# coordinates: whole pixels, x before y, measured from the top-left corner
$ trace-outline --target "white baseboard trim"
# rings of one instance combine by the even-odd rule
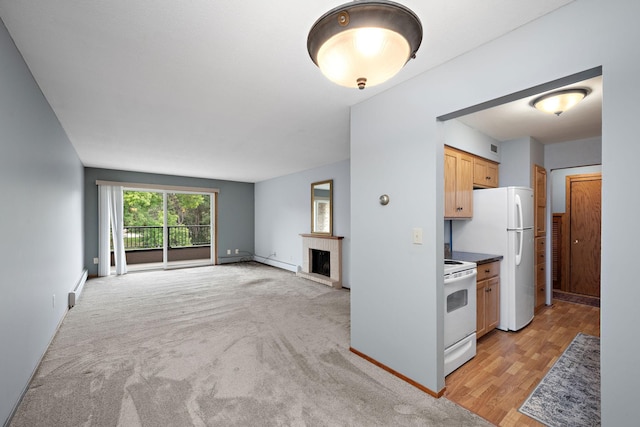
[[[76,302],[79,298],[87,279],[88,275],[88,270],[84,269],[79,280],[78,281],[74,289],[70,292],[68,296],[68,307],[71,308],[75,306]]]
[[[296,265],[264,257],[255,255],[254,257],[254,261],[264,264],[293,272],[297,272],[300,268]]]

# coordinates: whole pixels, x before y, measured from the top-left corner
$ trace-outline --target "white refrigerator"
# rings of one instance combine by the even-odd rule
[[[534,318],[535,286],[533,217],[534,203],[532,189],[524,187],[500,187],[502,188],[473,190],[473,216],[471,220],[463,221],[452,221],[451,232],[451,250],[498,255],[502,255],[500,274],[500,314],[499,329],[516,331],[524,327]]]

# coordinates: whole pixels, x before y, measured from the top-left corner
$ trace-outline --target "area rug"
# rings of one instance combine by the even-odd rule
[[[584,295],[576,294],[554,290],[553,293],[553,298],[558,300],[595,307],[600,307],[600,298]]]
[[[520,408],[520,412],[550,427],[561,426],[599,426],[601,418],[600,411],[600,338],[579,333]]]

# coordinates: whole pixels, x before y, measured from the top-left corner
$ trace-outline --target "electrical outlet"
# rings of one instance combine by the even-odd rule
[[[98,263],[99,265],[99,258],[95,257],[93,259],[93,264],[97,265]]]
[[[231,255],[231,250],[229,249],[227,249],[227,255]]]
[[[239,249],[235,249],[235,254],[239,254]]]

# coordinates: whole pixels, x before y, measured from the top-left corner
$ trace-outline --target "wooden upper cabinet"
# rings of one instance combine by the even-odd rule
[[[473,188],[493,188],[498,187],[498,177],[499,167],[498,163],[449,147],[445,145],[445,160],[444,164],[445,186],[445,218],[449,219],[458,218],[472,218],[473,210]]]
[[[445,218],[472,218],[473,177],[474,171],[473,156],[461,151],[445,146],[444,176],[445,186]]]
[[[477,157],[474,156],[474,178],[473,182],[474,188],[494,188],[498,187],[498,164],[492,161]]]
[[[538,165],[534,165],[534,199],[535,203],[534,212],[535,234],[536,237],[541,237],[546,235],[546,209],[547,203],[546,199],[547,187],[547,173],[545,168]]]

